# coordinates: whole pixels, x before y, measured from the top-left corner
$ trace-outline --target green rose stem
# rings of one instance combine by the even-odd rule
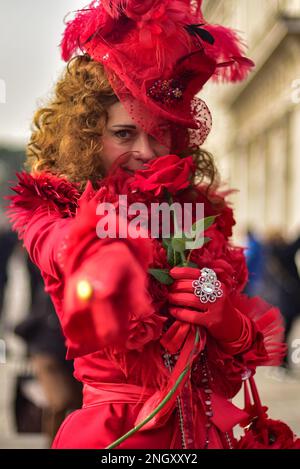
[[[128,432],[105,448],[106,449],[112,449],[116,447],[135,433],[153,418],[164,406],[170,399],[174,394],[178,387],[181,382],[190,369],[191,367],[191,363],[188,363],[187,365],[176,381],[174,385],[159,405],[156,407],[152,413],[136,426],[129,431]],[[196,346],[199,342],[199,329],[197,326],[195,340],[193,349],[191,353],[188,362],[190,359],[193,355],[195,351]]]
[[[182,266],[187,266],[188,264],[187,260],[183,251],[180,251],[180,255],[182,264]],[[178,232],[178,227],[175,213],[173,212],[174,231],[177,232]],[[172,195],[168,193],[168,197],[169,205],[172,205],[174,201]],[[174,249],[174,255],[173,253],[174,259],[174,265],[176,265],[176,252]]]
[[[180,253],[181,257],[182,263],[184,267],[188,266],[188,261],[185,256],[183,252]]]

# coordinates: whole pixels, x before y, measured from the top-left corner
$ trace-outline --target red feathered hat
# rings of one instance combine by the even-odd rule
[[[244,79],[254,63],[242,55],[242,46],[237,35],[233,30],[217,25],[209,25],[204,18],[201,9],[202,0],[93,0],[87,8],[76,12],[75,18],[67,23],[61,44],[62,58],[67,61],[80,50],[103,64],[112,88],[135,122],[160,141],[165,143],[165,126],[158,125],[159,119],[165,124],[171,124],[173,147],[199,146],[204,142],[211,128],[211,115],[205,103],[195,96],[210,78],[234,82]]]

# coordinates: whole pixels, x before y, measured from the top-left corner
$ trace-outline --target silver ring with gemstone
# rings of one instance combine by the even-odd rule
[[[223,291],[221,287],[221,283],[218,279],[216,274],[214,270],[213,270],[206,267],[201,269],[200,273],[201,273],[200,277],[192,282],[193,287],[195,296],[199,298],[202,303],[209,303],[207,302],[213,303],[219,298],[223,296]]]

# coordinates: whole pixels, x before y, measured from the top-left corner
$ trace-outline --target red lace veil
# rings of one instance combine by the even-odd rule
[[[61,45],[62,57],[67,61],[80,50],[103,64],[108,78],[115,93],[136,123],[162,143],[178,150],[203,144],[209,133],[212,125],[211,113],[204,101],[195,96],[209,79],[235,82],[244,79],[254,63],[243,56],[241,43],[236,33],[231,29],[218,25],[208,24],[204,18],[201,9],[202,0],[93,0],[86,9],[77,11],[74,19],[67,22]]]

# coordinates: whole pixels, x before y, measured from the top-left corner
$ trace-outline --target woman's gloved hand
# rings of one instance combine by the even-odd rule
[[[199,298],[195,296],[192,282],[200,277],[200,269],[188,267],[174,267],[170,272],[171,277],[175,280],[171,286],[169,292],[170,313],[178,320],[205,327],[213,337],[222,342],[230,342],[239,339],[241,335],[244,321],[241,314],[232,304],[229,298],[228,290],[224,284],[222,284],[223,295],[216,299],[215,303],[202,303]]]
[[[74,355],[91,353],[112,345],[122,348],[126,342],[129,311],[134,311],[137,315],[141,311],[146,312],[150,307],[149,297],[146,288],[146,275],[142,267],[125,243],[115,241],[96,250],[93,245],[93,254],[87,257],[76,270],[66,280],[64,300],[64,313],[62,323],[69,348],[69,356]]]

